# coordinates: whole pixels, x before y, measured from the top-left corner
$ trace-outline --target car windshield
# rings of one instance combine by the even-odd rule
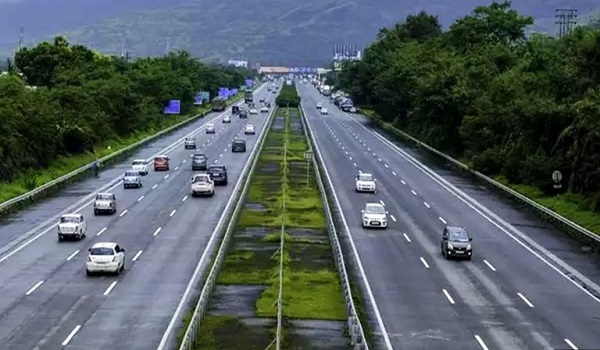
[[[466,231],[462,229],[450,229],[449,232],[450,236],[449,239],[450,241],[459,242],[467,242],[470,240]]]
[[[253,125],[247,125],[246,128],[249,129],[253,129],[254,128]]]
[[[112,195],[110,194],[98,194],[96,197],[97,200],[110,200],[112,199]]]
[[[155,161],[162,162],[166,161],[166,158],[164,157],[157,157],[156,156]]]
[[[208,127],[206,128],[210,129],[214,128],[214,125],[210,124],[206,126]]]
[[[204,155],[194,155],[193,158],[195,160],[205,160],[206,158],[206,156]]]
[[[211,166],[209,169],[210,172],[222,172],[224,171],[224,167],[220,166]]]
[[[358,179],[360,181],[373,181],[373,178],[371,174],[359,174]]]
[[[114,255],[114,251],[112,248],[100,247],[95,247],[97,248],[92,248],[90,252],[90,255],[94,255],[107,256]]]
[[[376,205],[368,205],[366,208],[365,212],[369,214],[384,214],[385,212],[384,208],[382,206]]]
[[[207,175],[199,175],[194,177],[194,181],[192,182],[196,183],[209,182],[209,176]]]
[[[243,140],[237,140],[233,142],[235,143],[233,144],[240,145],[241,145],[245,143]]]
[[[79,219],[78,217],[68,216],[62,216],[60,222],[63,223],[79,223]]]
[[[132,162],[132,165],[145,165],[145,161],[141,160],[136,160]]]
[[[140,175],[139,174],[139,172],[135,171],[127,171],[125,174],[126,177],[131,177]]]
[[[191,138],[186,138],[186,141],[195,141],[195,139]]]

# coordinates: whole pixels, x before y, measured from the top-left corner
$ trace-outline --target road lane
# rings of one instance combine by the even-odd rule
[[[189,193],[189,180],[192,174],[189,156],[193,151],[184,151],[182,146],[171,154],[173,171],[153,174],[157,187],[146,181],[145,192],[132,189],[117,195],[121,204],[121,197],[125,196],[131,205],[128,209],[120,205],[118,213],[128,210],[125,216],[93,217],[91,208],[86,208],[90,227],[87,238],[80,242],[57,243],[56,235],[45,235],[16,254],[6,264],[0,264],[0,281],[10,281],[0,284],[6,289],[1,302],[6,312],[17,317],[0,318],[0,339],[13,348],[27,348],[56,349],[76,326],[82,326],[69,341],[69,345],[81,341],[86,341],[85,324],[101,305],[115,295],[121,286],[137,268],[145,263],[163,264],[140,274],[144,280],[132,278],[131,291],[119,300],[129,306],[126,314],[147,312],[160,317],[163,323],[147,323],[151,328],[137,329],[130,323],[120,324],[119,331],[132,336],[141,331],[138,339],[146,341],[154,339],[154,346],[159,345],[155,338],[166,324],[174,311],[172,304],[181,298],[179,285],[187,281],[198,260],[195,256],[202,253],[204,244],[190,244],[207,239],[222,210],[215,209],[224,206],[258,136],[248,136],[248,152],[244,154],[229,154],[230,144],[233,137],[243,137],[244,120],[234,119],[231,125],[217,125],[217,135],[199,151],[205,152],[213,164],[215,160],[228,166],[230,183],[227,187],[217,186],[215,197],[183,201]],[[86,278],[84,271],[84,263],[87,256],[87,249],[94,241],[116,241],[127,249],[126,272],[117,278]],[[34,284],[40,275],[46,282],[24,300],[26,289],[19,291],[21,285]],[[154,278],[167,280],[160,270],[170,268],[169,278],[180,280],[179,284],[167,282],[167,290],[156,287],[161,283]],[[154,294],[149,298],[157,304],[145,303],[138,311],[137,290]],[[260,129],[267,117],[259,116],[248,119]],[[107,334],[105,340],[117,347],[115,334]],[[122,305],[111,318],[116,319],[126,311]],[[107,295],[103,295],[113,281],[119,281]],[[139,251],[144,251],[135,262],[131,261]],[[92,330],[91,338],[95,339],[98,331]],[[157,226],[163,230],[155,237]],[[196,214],[199,204],[204,210]],[[174,246],[170,244],[172,240],[179,242]],[[135,344],[130,345],[128,340],[128,348],[135,348]],[[105,228],[100,237],[96,234]],[[151,261],[143,258],[152,255]],[[85,348],[95,348],[93,343]],[[174,216],[168,214],[176,209]],[[164,246],[155,250],[156,245]],[[101,317],[103,324],[107,320]]]
[[[191,133],[203,133],[201,128],[209,122],[220,122],[221,116],[231,112],[229,108],[225,113],[211,113],[168,135],[162,137],[142,147],[126,160],[107,168],[102,168],[98,178],[92,177],[71,185],[55,195],[16,213],[0,222],[0,262],[4,261],[6,255],[22,242],[28,240],[32,234],[42,232],[55,225],[60,214],[65,211],[73,211],[84,205],[89,205],[89,195],[101,188],[105,187],[112,181],[123,174],[123,170],[129,168],[133,159],[147,159],[158,153],[168,152],[173,146],[176,150],[185,136]],[[265,93],[266,90],[264,84],[257,89],[257,93]]]
[[[350,117],[331,106],[330,117],[320,117],[313,111],[307,112],[316,123],[322,122],[328,126],[315,128],[321,142],[327,139],[334,141],[337,148],[333,153],[347,152],[346,167],[363,167],[380,179],[380,184],[390,184],[385,190],[394,199],[385,203],[406,216],[395,214],[400,223],[415,223],[413,238],[430,257],[424,256],[432,268],[443,271],[440,282],[447,280],[457,292],[457,305],[464,305],[459,314],[498,324],[509,325],[507,334],[503,337],[496,326],[489,336],[491,341],[481,336],[488,343],[496,342],[500,348],[511,348],[505,339],[515,339],[515,344],[530,348],[564,347],[567,339],[582,347],[598,347],[598,338],[595,333],[599,323],[593,315],[598,313],[598,303],[552,269],[529,251],[510,238],[498,227],[450,194],[448,190],[430,179],[417,169],[414,165],[360,127],[351,125]],[[452,264],[441,259],[439,253],[439,238],[445,222],[465,226],[475,237],[475,259],[465,264]],[[322,99],[304,88],[303,101],[308,109],[314,110],[315,102]],[[527,300],[536,306],[530,307],[519,295],[527,295]]]

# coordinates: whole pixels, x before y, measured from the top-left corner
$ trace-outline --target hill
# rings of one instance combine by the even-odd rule
[[[20,26],[25,28],[26,37],[34,40],[49,39],[58,34],[66,34],[69,40],[91,46],[107,53],[121,53],[123,39],[127,37],[126,46],[134,56],[163,54],[166,49],[186,49],[205,59],[245,58],[266,64],[309,65],[323,65],[328,61],[334,44],[346,43],[364,47],[374,39],[380,28],[391,26],[402,20],[409,14],[424,10],[439,17],[441,23],[445,28],[454,20],[471,12],[475,6],[489,4],[486,0],[466,0],[452,3],[442,0],[422,0],[408,4],[393,0],[305,0],[300,2],[292,0],[248,0],[239,3],[202,0],[88,0],[83,2],[75,0],[10,0],[9,4],[0,4],[0,11],[7,20],[0,22],[0,52],[7,53],[14,49]],[[584,15],[599,6],[597,0],[513,0],[513,7],[537,20],[533,30],[555,32],[555,9],[559,7],[575,7]]]

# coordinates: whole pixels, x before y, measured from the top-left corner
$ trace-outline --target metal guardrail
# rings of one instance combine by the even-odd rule
[[[236,188],[231,196],[236,196],[237,200],[231,201],[232,205],[226,208],[223,215],[230,218],[227,223],[221,242],[217,250],[211,266],[202,288],[200,296],[192,314],[189,324],[185,332],[179,350],[193,350],[196,343],[198,330],[207,309],[210,298],[216,284],[218,275],[226,254],[230,239],[234,231],[240,214],[243,208],[240,204],[244,202],[249,188],[251,177],[255,169],[258,162],[260,152],[262,149],[272,123],[279,108],[276,106],[269,115],[269,120],[266,122],[259,140],[252,153],[249,161],[242,174],[241,188]]]
[[[73,171],[21,195],[6,201],[0,204],[0,213],[10,212],[11,208],[24,202],[33,200],[56,186],[60,185],[81,175],[90,171],[92,162]],[[162,130],[157,133],[147,137],[128,146],[99,159],[100,163],[105,163],[131,151],[147,143],[165,135],[211,113],[210,110],[195,115],[181,122]],[[233,103],[237,102],[239,98],[231,102]]]
[[[565,226],[585,239],[600,245],[600,235],[583,227],[559,214],[510,188],[491,178],[471,168],[467,165],[459,161],[424,143],[419,140],[387,123],[370,116],[365,116],[385,129],[389,129],[394,133],[412,142],[451,163],[469,173],[479,179],[484,181],[512,197],[524,203],[529,206],[540,214],[544,215]]]
[[[302,108],[299,107],[302,122],[306,135],[309,140],[314,155],[312,161],[316,179],[324,206],[328,232],[335,262],[342,284],[348,317],[347,324],[351,340],[351,344],[355,350],[369,350],[362,324],[358,315],[354,301],[352,290],[343,252],[331,209],[332,205],[327,197],[328,189],[325,185],[319,169],[325,166],[318,147],[315,147],[316,141],[312,130],[309,124],[305,119],[306,117]],[[333,189],[328,190],[333,191]]]

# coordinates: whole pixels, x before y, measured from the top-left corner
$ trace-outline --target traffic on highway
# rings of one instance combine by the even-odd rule
[[[103,170],[97,178],[86,179],[67,188],[56,197],[23,211],[0,228],[6,249],[0,257],[0,282],[2,293],[0,304],[0,338],[5,349],[102,349],[107,348],[150,349],[158,346],[165,332],[179,324],[187,297],[196,286],[190,282],[208,242],[254,147],[266,124],[266,113],[242,120],[228,110],[222,113],[212,113],[189,126],[145,147],[127,160]],[[262,97],[271,102],[274,98],[263,86],[255,90],[255,98]],[[191,170],[197,154],[205,155],[205,165],[200,169]],[[232,152],[232,145],[244,141],[244,152]],[[226,116],[231,118],[231,123],[219,122]],[[208,193],[209,197],[195,198]]]
[[[458,181],[451,171],[430,168],[411,150],[405,149],[371,126],[368,121],[354,110],[339,108],[331,97],[305,81],[298,85],[303,110],[316,140],[316,152],[321,154],[326,174],[334,190],[335,203],[341,210],[343,225],[351,242],[348,249],[354,249],[367,301],[372,309],[370,322],[377,338],[377,348],[406,349],[591,349],[599,345],[597,316],[600,312],[600,299],[590,290],[563,272],[565,264],[544,248],[560,250],[556,241],[533,242],[526,237],[533,230],[555,230],[535,216],[523,214],[519,209],[490,198],[495,195],[479,189],[466,194],[466,180]],[[586,266],[577,262],[586,258],[572,255],[570,263],[576,266]],[[565,238],[561,243],[564,250],[570,249]],[[579,271],[586,274],[594,271]]]

